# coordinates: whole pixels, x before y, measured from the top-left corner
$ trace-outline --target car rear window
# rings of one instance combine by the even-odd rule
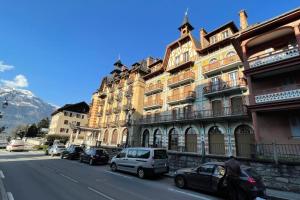
[[[154,159],[167,159],[167,154],[166,150],[154,150]]]
[[[260,179],[261,178],[259,174],[254,170],[251,168],[248,168],[244,169],[244,170],[248,176],[249,176],[255,179]]]

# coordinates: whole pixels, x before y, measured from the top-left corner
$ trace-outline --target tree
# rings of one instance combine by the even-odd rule
[[[28,125],[21,125],[17,126],[17,127],[13,129],[12,133],[12,137],[14,138],[18,138],[18,137],[22,139],[26,134],[28,129]]]
[[[26,133],[26,137],[37,137],[38,133],[38,129],[36,125],[37,124],[33,124],[29,126]]]
[[[38,136],[45,136],[46,133],[41,130],[44,128],[49,128],[50,122],[49,118],[46,118],[42,119],[42,120],[38,122],[37,126],[38,130]]]

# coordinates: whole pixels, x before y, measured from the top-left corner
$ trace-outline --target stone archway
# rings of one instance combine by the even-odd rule
[[[197,140],[197,134],[196,130],[192,127],[190,127],[186,129],[185,134],[185,151],[188,152],[197,152],[197,145],[198,147]]]
[[[179,149],[179,135],[178,131],[174,128],[173,128],[169,131],[168,144],[169,150],[178,151]]]
[[[255,137],[253,129],[250,126],[246,125],[241,125],[237,127],[234,132],[235,138],[236,151],[236,155],[240,157],[251,157],[252,152],[253,153],[255,141]]]
[[[107,144],[108,143],[109,131],[107,130],[105,130],[102,143],[105,144]]]
[[[149,147],[149,145],[150,133],[148,129],[147,129],[145,130],[144,130],[142,138],[142,146],[145,147]]]
[[[153,146],[156,147],[157,147],[161,148],[162,146],[162,133],[160,129],[156,129],[154,132],[153,139]]]
[[[224,134],[223,134],[218,126],[214,126],[210,128],[208,132],[209,146],[209,153],[212,154],[221,155],[225,155],[225,149]]]
[[[111,140],[111,145],[117,145],[118,133],[117,129],[114,129],[112,133]]]

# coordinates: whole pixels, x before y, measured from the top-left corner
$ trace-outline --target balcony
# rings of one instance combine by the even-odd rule
[[[110,108],[106,110],[106,115],[111,115],[112,113],[112,109]]]
[[[245,81],[244,79],[239,79],[237,80],[231,81],[221,82],[217,84],[212,84],[212,81],[207,87],[206,85],[203,89],[203,92],[204,96],[209,97],[213,97],[217,96],[226,95],[238,94],[248,89]]]
[[[174,95],[174,94],[170,96],[168,96],[167,101],[167,103],[171,105],[183,103],[188,103],[193,102],[196,98],[196,92],[194,91],[188,91],[190,92],[186,92],[177,94]]]
[[[160,92],[164,91],[163,90],[163,84],[161,83],[155,83],[157,84],[150,85],[146,87],[145,91],[145,95],[149,95],[154,94]]]
[[[293,46],[292,46],[288,49],[283,49],[276,51],[271,52],[252,58],[248,59],[249,65],[250,68],[254,68],[263,66],[269,64],[274,63],[291,58],[298,56],[299,56],[299,50],[297,45]]]
[[[183,112],[175,114],[160,114],[156,116],[151,117],[147,116],[145,116],[141,119],[137,121],[136,122],[136,123],[141,125],[158,124],[167,124],[182,123],[186,123],[204,121],[208,121],[212,122],[219,121],[223,121],[224,119],[229,120],[233,120],[240,119],[249,118],[249,117],[246,106],[242,105],[242,106],[238,108],[224,107],[220,110],[216,111],[212,110],[202,110],[187,112]]]
[[[169,72],[175,70],[175,69],[184,68],[188,67],[194,64],[194,61],[190,60],[189,61],[189,57],[187,60],[183,60],[180,62],[174,65],[168,67],[168,70]]]
[[[227,70],[237,66],[237,65],[241,63],[241,62],[238,56],[237,55],[233,55],[225,58],[223,60],[219,60],[209,64],[203,66],[202,69],[202,73],[206,75],[210,75],[219,71],[223,70]]]
[[[300,98],[300,84],[292,84],[294,85],[290,85],[279,87],[273,88],[266,90],[262,90],[255,93],[255,103],[257,104],[274,102],[290,100],[296,99]]]
[[[185,72],[181,74],[176,75],[168,79],[168,83],[167,81],[169,87],[172,88],[189,83],[193,82],[195,80],[195,76],[194,72],[190,71],[186,71],[188,72]]]
[[[148,100],[148,101],[144,103],[144,110],[147,110],[161,108],[163,105],[163,100],[161,99],[155,99],[154,101],[150,100]]]
[[[114,106],[113,111],[115,114],[120,113],[121,109],[121,107],[119,106],[116,107],[115,108]]]

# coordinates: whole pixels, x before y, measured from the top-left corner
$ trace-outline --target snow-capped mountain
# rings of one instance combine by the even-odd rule
[[[39,98],[34,95],[31,91],[22,89],[13,89],[5,87],[0,87],[0,111],[3,115],[3,117],[0,121],[0,127],[4,126],[7,127],[6,133],[10,133],[12,129],[21,124],[26,124],[35,123],[46,117],[50,117],[52,112],[58,108],[45,102]],[[2,104],[5,100],[6,97],[8,100],[8,106],[5,108],[2,107]]]

